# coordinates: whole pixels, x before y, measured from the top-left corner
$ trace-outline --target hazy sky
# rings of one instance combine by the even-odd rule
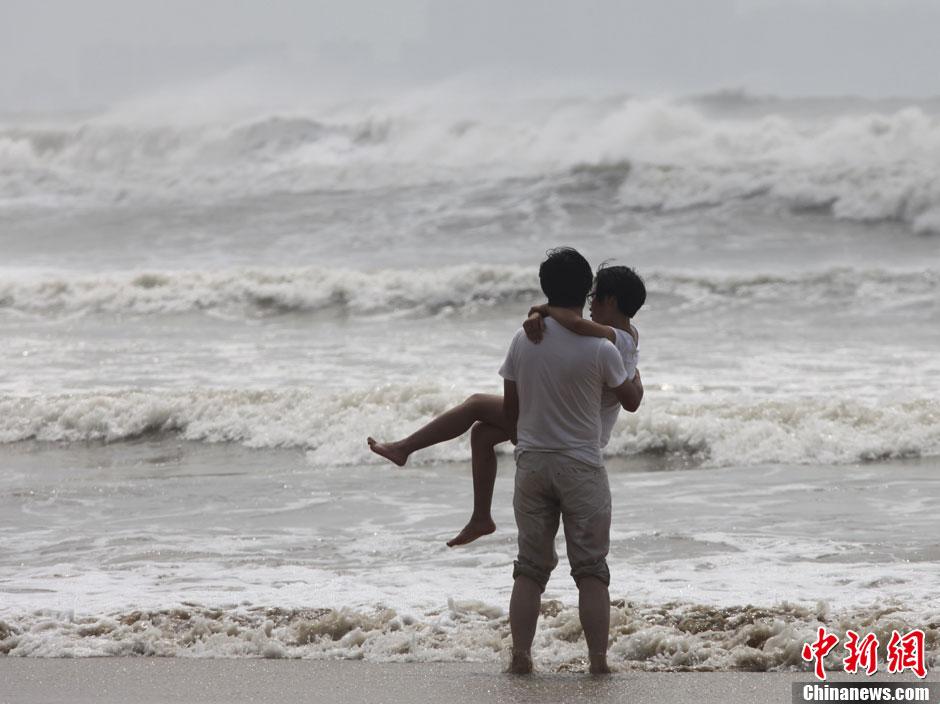
[[[254,65],[347,74],[374,81],[430,81],[472,71],[547,79],[578,79],[633,93],[688,93],[730,88],[787,95],[829,94],[925,96],[940,94],[940,0],[434,0],[0,0],[0,110],[88,107]]]

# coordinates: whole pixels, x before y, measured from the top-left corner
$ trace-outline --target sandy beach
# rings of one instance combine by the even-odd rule
[[[607,702],[736,703],[782,704],[792,701],[792,682],[809,682],[810,673],[662,673],[630,672],[595,678],[581,673],[552,673],[521,677],[508,676],[493,664],[461,663],[384,664],[346,661],[303,661],[154,659],[142,658],[38,659],[0,659],[0,701],[4,704],[49,702],[100,703],[136,701],[142,704],[161,702],[263,702],[274,704],[302,701],[336,704],[382,702],[446,702],[457,704],[482,702],[599,703]],[[911,678],[879,676],[877,682],[912,682]],[[872,682],[864,677],[849,678],[839,675],[831,681]]]

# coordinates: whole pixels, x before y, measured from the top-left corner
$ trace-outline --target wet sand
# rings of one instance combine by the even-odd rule
[[[93,658],[85,659],[37,659],[0,658],[0,703],[102,703],[263,702],[271,704],[304,702],[361,703],[376,702],[474,704],[481,702],[522,702],[588,704],[608,702],[695,704],[743,703],[782,704],[792,702],[792,682],[811,682],[811,673],[747,673],[743,672],[679,673],[626,672],[597,678],[579,673],[548,673],[523,677],[506,675],[492,664],[462,663],[387,664],[349,661],[281,661],[234,659]],[[877,682],[913,682],[911,677],[877,676]],[[833,681],[872,682],[864,677],[834,676]],[[928,681],[938,682],[936,675],[928,675]]]

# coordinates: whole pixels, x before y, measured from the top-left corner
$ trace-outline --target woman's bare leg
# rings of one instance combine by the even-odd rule
[[[504,425],[503,406],[503,396],[484,394],[473,394],[462,403],[446,411],[404,439],[386,443],[379,443],[370,436],[367,441],[372,451],[399,466],[403,466],[412,452],[458,437],[465,432],[477,421],[499,426]]]
[[[495,446],[510,439],[510,434],[504,427],[477,422],[471,430],[472,468],[474,499],[473,512],[469,521],[457,536],[446,543],[451,547],[467,544],[482,536],[495,532],[495,524],[491,515],[492,500],[497,470],[497,461],[495,451]]]

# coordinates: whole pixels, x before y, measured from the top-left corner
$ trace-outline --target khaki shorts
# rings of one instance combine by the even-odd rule
[[[577,584],[584,576],[595,576],[609,586],[610,577],[606,559],[608,553],[611,518],[611,497],[606,470],[557,453],[524,451],[518,456],[513,505],[518,531],[518,557],[514,564],[513,577],[526,576],[537,582],[543,592],[551,573],[558,562],[555,543],[559,519],[563,520],[567,551],[572,576]]]

